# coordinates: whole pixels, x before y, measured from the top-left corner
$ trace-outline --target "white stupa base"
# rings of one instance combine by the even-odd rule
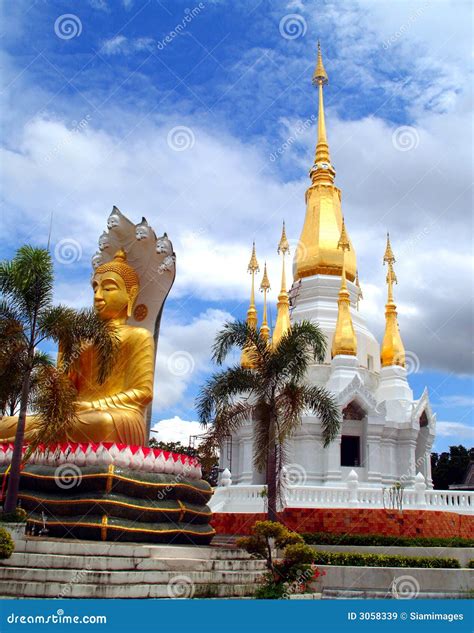
[[[356,375],[359,376],[359,362],[357,356],[347,355],[337,355],[332,359],[331,366],[331,373],[326,388],[334,393],[338,393],[344,389],[354,378]]]

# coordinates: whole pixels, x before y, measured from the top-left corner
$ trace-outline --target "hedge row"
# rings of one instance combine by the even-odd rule
[[[353,566],[384,567],[430,568],[461,568],[460,564],[458,560],[453,558],[424,557],[413,557],[393,555],[362,554],[356,553],[342,553],[314,551],[314,563],[324,565]]]
[[[310,544],[341,545],[378,546],[431,547],[458,547],[462,548],[474,546],[474,540],[456,537],[450,538],[411,537],[405,536],[393,536],[374,534],[339,534],[319,532],[317,533],[306,533],[302,535],[306,543]]]

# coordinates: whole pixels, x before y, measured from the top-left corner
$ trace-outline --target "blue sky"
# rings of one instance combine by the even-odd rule
[[[168,231],[177,252],[178,277],[164,312],[158,358],[154,421],[173,419],[165,428],[178,430],[183,439],[196,430],[193,402],[196,390],[211,370],[208,347],[224,319],[245,317],[249,288],[246,267],[253,238],[261,264],[267,258],[275,289],[279,272],[275,250],[283,218],[291,240],[297,241],[304,217],[304,195],[315,142],[316,93],[310,83],[318,37],[321,41],[330,83],[326,91],[328,134],[347,224],[357,251],[364,300],[360,307],[379,339],[383,330],[384,272],[381,263],[386,229],[391,231],[399,283],[396,290],[402,335],[416,369],[409,378],[417,398],[427,384],[438,419],[437,450],[456,443],[472,444],[472,220],[469,203],[472,156],[469,144],[472,71],[470,43],[470,3],[445,0],[434,2],[393,2],[360,0],[344,2],[263,1],[161,2],[154,0],[84,0],[77,2],[20,0],[2,3],[2,158],[1,257],[9,257],[22,242],[45,245],[53,213],[52,247],[56,256],[57,300],[77,306],[90,304],[90,260],[113,203],[137,223],[144,214],[157,232]],[[186,148],[177,152],[169,134],[184,127]],[[60,256],[63,244],[72,246],[72,254]]]

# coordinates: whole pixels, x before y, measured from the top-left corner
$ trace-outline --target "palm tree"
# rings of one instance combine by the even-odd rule
[[[216,338],[213,349],[213,359],[218,365],[222,365],[233,347],[246,350],[253,369],[247,369],[237,365],[214,374],[201,390],[196,403],[200,422],[205,426],[212,424],[209,441],[222,443],[225,437],[236,432],[246,420],[253,420],[253,454],[255,467],[260,470],[266,469],[269,520],[277,521],[277,501],[280,485],[280,472],[283,465],[285,445],[300,424],[302,413],[308,411],[318,416],[321,422],[323,442],[325,447],[337,436],[340,426],[340,413],[335,401],[329,392],[323,388],[307,384],[305,380],[310,363],[324,361],[326,349],[326,339],[319,327],[308,321],[298,323],[273,347],[261,334],[244,322],[227,322]]]
[[[37,411],[40,421],[36,436],[29,448],[29,454],[40,443],[50,441],[63,434],[76,418],[74,390],[67,376],[67,370],[78,356],[85,342],[93,343],[97,349],[99,364],[99,379],[103,381],[112,367],[116,345],[115,333],[90,310],[76,310],[52,304],[54,279],[53,266],[49,250],[25,246],[20,248],[12,260],[0,262],[0,366],[6,372],[16,354],[19,365],[18,371],[21,378],[21,388],[18,421],[12,458],[8,489],[4,506],[4,512],[14,512],[17,502],[27,410],[30,403],[32,388],[36,386],[32,404]],[[57,368],[52,367],[36,347],[47,339],[51,339],[59,343],[61,352],[61,365]]]
[[[0,353],[0,417],[6,415],[13,416],[18,414],[20,404],[23,378],[23,369],[27,359],[27,351],[25,342],[22,342],[21,346],[10,346],[7,342],[3,347]],[[35,350],[30,383],[30,405],[39,385],[38,381],[42,368],[52,366],[53,362],[50,356],[39,350]],[[0,340],[3,341],[4,337],[0,334]]]

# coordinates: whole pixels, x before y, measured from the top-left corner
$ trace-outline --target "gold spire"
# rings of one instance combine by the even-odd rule
[[[260,290],[264,295],[264,302],[262,322],[260,332],[264,339],[268,341],[270,334],[270,329],[268,325],[267,316],[267,293],[270,289],[270,284],[267,273],[267,266],[265,261],[264,268],[264,272],[262,280],[260,286]]]
[[[248,267],[248,271],[251,275],[251,289],[250,304],[247,313],[247,324],[255,330],[257,327],[258,319],[257,310],[255,304],[255,274],[259,272],[259,267],[256,255],[255,241],[253,244],[251,258]],[[244,348],[241,355],[241,366],[245,368],[252,368],[252,363],[249,357],[248,350]]]
[[[391,246],[388,232],[387,234],[387,242],[384,256],[383,263],[388,265],[386,281],[388,287],[386,309],[385,313],[386,321],[386,326],[381,351],[381,361],[382,367],[397,365],[405,367],[405,351],[403,343],[401,339],[398,323],[396,307],[393,294],[393,285],[398,282],[392,265],[396,262]]]
[[[318,137],[314,165],[310,173],[312,177],[313,182],[325,182],[329,184],[333,184],[335,175],[334,167],[331,165],[329,149],[327,138],[324,107],[323,92],[323,86],[328,83],[328,77],[323,64],[321,50],[319,40],[318,47],[317,65],[313,74],[312,83],[318,87],[319,110],[318,111]]]
[[[331,349],[332,357],[339,355],[346,355],[357,356],[357,341],[353,326],[350,310],[350,295],[347,286],[345,263],[345,252],[351,249],[343,218],[340,237],[337,246],[337,248],[342,250],[343,262],[341,282],[338,299],[338,316]]]
[[[295,252],[294,269],[294,280],[319,274],[340,276],[342,274],[343,254],[337,247],[342,227],[341,192],[334,184],[335,170],[331,162],[326,130],[323,91],[323,86],[328,83],[328,77],[324,66],[319,41],[317,63],[312,80],[318,91],[319,106],[318,115],[318,135],[315,160],[310,172],[311,184],[306,193],[306,215],[300,239],[301,247]],[[346,276],[351,281],[355,280],[356,268],[356,255],[351,243],[350,249],[345,258]]]
[[[281,339],[291,328],[289,305],[289,299],[286,286],[285,255],[290,253],[289,244],[286,236],[285,223],[283,222],[282,234],[277,251],[282,257],[282,268],[281,289],[278,296],[277,311],[277,317],[272,340],[273,344],[277,345]]]

